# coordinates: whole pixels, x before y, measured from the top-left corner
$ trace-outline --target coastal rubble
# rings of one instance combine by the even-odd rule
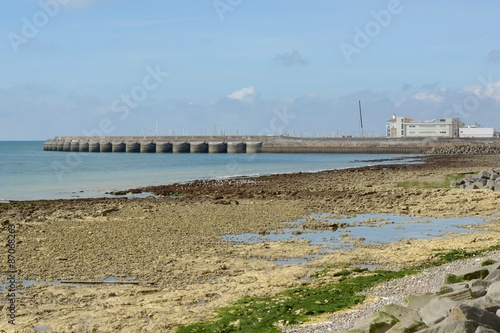
[[[459,145],[452,145],[440,147],[435,147],[431,148],[424,152],[425,154],[448,155],[463,155],[496,154],[500,154],[500,146],[496,145],[482,144],[463,144]]]
[[[500,193],[500,170],[488,169],[490,170],[484,170],[476,174],[466,174],[464,178],[459,180],[452,180],[450,186],[453,187],[459,187],[462,189],[474,190],[475,189],[486,189],[493,190]]]
[[[400,333],[416,332],[425,333],[466,332],[474,333],[481,332],[500,332],[500,318],[498,314],[500,307],[500,263],[495,263],[491,265],[461,270],[446,276],[445,283],[437,293],[414,296],[410,296],[400,305],[390,304],[383,307],[369,318],[358,322],[353,328],[344,332],[353,333],[377,332]]]

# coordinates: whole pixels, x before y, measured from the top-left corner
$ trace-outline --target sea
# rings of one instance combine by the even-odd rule
[[[301,172],[316,172],[324,170],[341,169],[378,164],[417,162],[417,159],[407,155],[387,154],[204,154],[87,153],[48,151],[43,151],[43,141],[0,141],[0,202],[31,200],[89,198],[108,197],[113,196],[110,192],[121,191],[155,185],[164,185],[192,180],[219,179],[238,177]],[[135,196],[143,196],[148,194],[139,194]]]

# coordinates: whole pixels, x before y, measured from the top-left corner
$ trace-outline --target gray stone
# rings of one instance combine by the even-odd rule
[[[497,281],[490,285],[487,290],[486,298],[491,301],[496,303],[500,303],[500,281]]]
[[[496,271],[500,269],[500,263],[496,262],[490,265],[483,266],[481,267],[487,268],[490,273]]]
[[[500,269],[494,269],[488,268],[489,272],[489,274],[485,277],[484,278],[485,281],[487,281],[491,282],[500,276]],[[486,266],[484,267],[488,267],[490,266]]]
[[[472,183],[478,181],[476,180],[480,179],[477,175],[471,174],[466,174],[465,177],[465,181]]]
[[[492,283],[491,281],[486,280],[486,277],[483,281],[482,279],[471,280],[470,283],[471,288],[474,287],[479,287],[477,286],[485,287],[485,288],[489,287]]]
[[[383,306],[380,311],[387,313],[397,319],[399,322],[395,325],[388,331],[389,333],[404,332],[415,332],[418,330],[423,329],[427,327],[422,321],[417,311],[417,310],[402,306],[393,304]]]
[[[476,267],[460,270],[452,274],[448,274],[445,279],[445,283],[451,284],[465,281],[469,281],[475,279],[483,279],[490,274],[490,266],[486,266],[482,267]]]
[[[494,190],[496,192],[500,192],[500,184],[496,183]]]
[[[484,326],[480,326],[476,329],[475,333],[498,333],[498,331],[488,328],[482,327]]]
[[[448,321],[448,320],[441,323],[430,328],[419,331],[417,332],[422,333],[475,333],[476,329],[480,326],[478,323],[471,321]]]
[[[500,310],[500,303],[494,302],[484,296],[477,299],[475,299],[467,303],[468,305],[481,308],[485,310],[490,312],[495,313],[499,310]]]
[[[495,188],[495,181],[493,180],[488,180],[485,186],[489,189],[492,190]]]
[[[485,187],[486,183],[486,182],[482,180],[479,180],[473,183],[473,184],[476,188],[477,189],[481,189]]]
[[[460,304],[450,310],[450,319],[458,321],[468,321],[468,320],[476,322],[488,328],[500,328],[500,317],[493,313],[485,310],[478,307],[473,307],[469,305],[465,304]]]
[[[406,297],[402,304],[402,305],[407,307],[411,309],[419,310],[425,306],[431,301],[435,298],[435,295],[430,293],[424,293],[422,294],[413,294]]]
[[[490,171],[482,171],[480,172],[479,172],[477,176],[480,180],[482,178],[486,179],[490,179],[491,175]]]
[[[449,298],[434,298],[426,305],[419,310],[418,313],[424,323],[429,327],[438,323],[445,319],[449,314],[451,309],[457,305],[457,302],[452,300]]]
[[[476,184],[471,184],[473,185],[465,185],[464,189],[469,190],[479,189]],[[496,191],[496,188],[495,189]]]
[[[486,287],[482,286],[475,286],[470,289],[470,292],[472,296],[472,298],[476,299],[486,295],[487,291],[486,292]]]
[[[399,323],[397,319],[389,314],[384,312],[377,312],[369,318],[359,322],[350,330],[347,332],[358,333],[385,333],[396,324]]]
[[[447,298],[449,298],[455,301],[464,300],[470,300],[474,298],[471,289],[467,288],[461,288],[463,289],[454,290],[450,292],[440,295],[440,297]]]
[[[428,328],[423,322],[419,321],[406,321],[404,322],[400,322],[396,324],[390,329],[385,333],[409,333],[418,332],[424,329]]]

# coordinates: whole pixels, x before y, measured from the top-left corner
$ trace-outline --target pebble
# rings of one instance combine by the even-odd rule
[[[482,256],[456,261],[437,267],[426,269],[418,274],[385,282],[377,285],[364,293],[369,299],[362,304],[358,308],[342,312],[334,313],[325,322],[284,327],[280,328],[281,332],[286,333],[307,333],[338,332],[349,330],[354,326],[356,322],[369,317],[385,305],[390,304],[401,304],[407,296],[417,293],[428,293],[437,292],[444,282],[445,275],[466,268],[479,266],[484,259],[492,259],[500,262],[500,251],[494,251]]]

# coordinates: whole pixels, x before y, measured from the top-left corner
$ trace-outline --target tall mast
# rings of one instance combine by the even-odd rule
[[[359,111],[360,121],[361,137],[364,137],[364,132],[363,123],[361,107],[361,102],[359,99]]]

